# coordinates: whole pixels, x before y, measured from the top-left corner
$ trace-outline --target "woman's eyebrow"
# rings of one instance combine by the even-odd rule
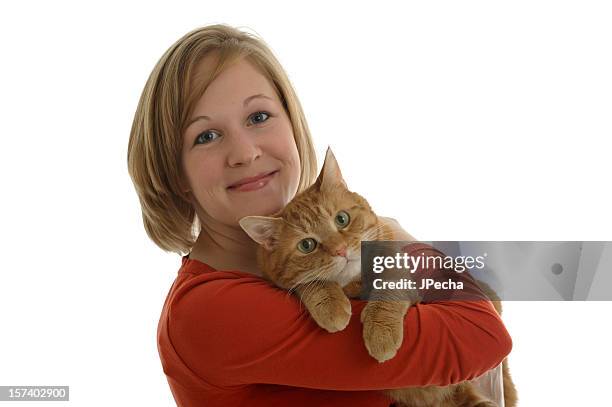
[[[246,107],[250,101],[256,98],[265,98],[273,101],[273,99],[261,93],[247,97],[244,101],[243,103],[243,107]],[[208,120],[212,120],[208,116],[204,115],[201,115],[203,116],[198,116],[193,118],[188,122],[187,127],[188,127],[193,123],[198,120],[204,119]]]
[[[260,93],[261,94],[256,94],[249,97],[244,100],[243,105],[245,108],[249,102],[254,99],[259,97],[264,98],[266,98],[270,100],[274,100],[273,99],[265,95]]]

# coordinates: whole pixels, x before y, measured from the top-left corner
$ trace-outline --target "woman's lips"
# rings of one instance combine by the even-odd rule
[[[251,182],[241,184],[236,186],[232,186],[228,187],[228,190],[233,191],[251,191],[256,190],[262,188],[267,185],[270,181],[276,174],[279,171],[277,170],[268,175]]]

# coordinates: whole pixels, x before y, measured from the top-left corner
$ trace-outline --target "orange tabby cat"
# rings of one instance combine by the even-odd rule
[[[240,224],[247,234],[260,245],[257,255],[259,267],[265,277],[278,286],[297,294],[319,326],[330,332],[343,330],[349,322],[351,314],[351,305],[348,297],[358,297],[360,293],[361,270],[360,247],[362,240],[406,240],[393,224],[393,220],[379,217],[374,213],[365,199],[358,194],[348,190],[331,149],[328,148],[322,170],[314,184],[293,199],[284,209],[270,217],[264,216],[248,216],[240,220]],[[381,363],[394,357],[403,340],[403,321],[408,308],[419,299],[369,300],[361,314],[364,342],[369,354]],[[480,394],[470,382],[463,382],[445,387],[431,386],[384,390],[393,399],[405,406],[493,407],[498,405]],[[505,359],[503,365],[505,407],[514,407],[516,403],[516,394]],[[497,311],[501,314],[501,304],[490,288],[482,284],[483,290],[492,298]]]

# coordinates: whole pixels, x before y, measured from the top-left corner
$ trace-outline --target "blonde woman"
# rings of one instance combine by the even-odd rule
[[[177,406],[389,406],[392,401],[377,390],[410,386],[445,385],[476,377],[499,365],[512,348],[511,338],[489,302],[416,304],[406,315],[404,343],[394,359],[381,364],[369,356],[363,344],[359,314],[366,301],[351,300],[353,315],[345,330],[331,334],[315,325],[297,298],[267,283],[258,270],[255,258],[256,245],[237,223],[243,216],[273,214],[315,181],[318,170],[314,148],[302,108],[284,70],[261,37],[221,24],[196,29],[183,36],[164,53],[145,84],[134,118],[128,149],[128,168],[141,204],[145,231],[161,249],[182,255],[179,271],[165,301],[158,327],[158,353]]]

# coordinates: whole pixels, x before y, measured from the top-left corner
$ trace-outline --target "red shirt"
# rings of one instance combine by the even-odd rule
[[[363,343],[360,314],[366,300],[351,299],[352,313],[350,323],[342,332],[328,333],[315,323],[297,297],[252,274],[234,270],[216,270],[200,261],[183,256],[181,267],[165,301],[159,322],[157,336],[160,359],[174,398],[179,407],[250,406],[350,406],[387,407],[393,402],[377,390],[410,386],[437,385],[442,386],[474,378],[497,366],[512,350],[512,340],[490,301],[440,301],[417,304],[409,308],[405,318],[403,342],[395,358],[380,364],[369,355]],[[421,252],[432,247],[418,242],[414,247]]]

